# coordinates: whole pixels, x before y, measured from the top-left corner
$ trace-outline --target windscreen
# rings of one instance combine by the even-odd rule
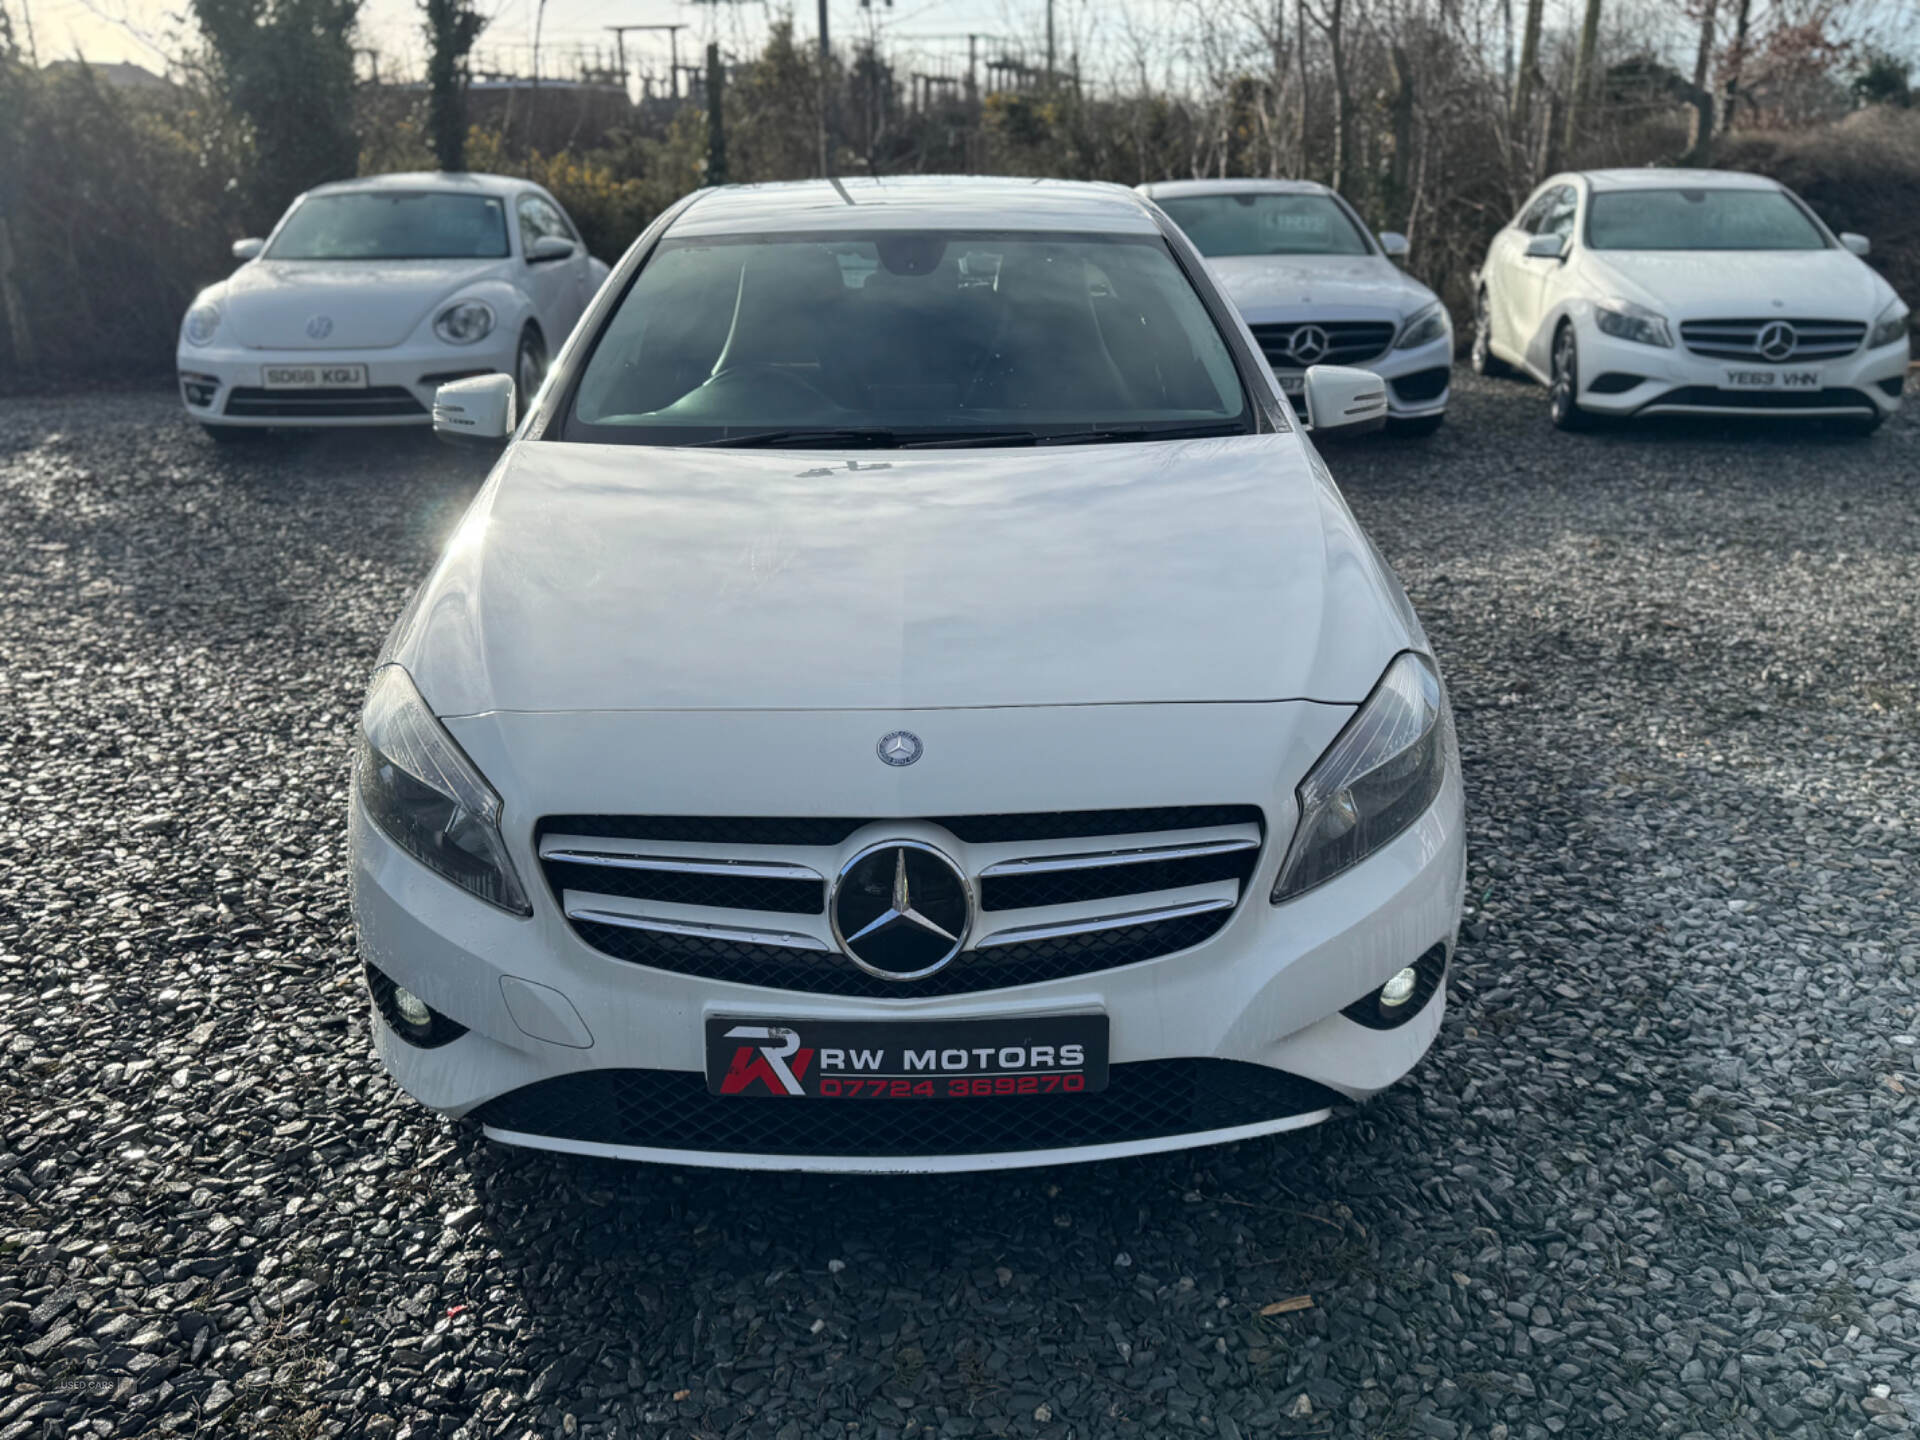
[[[268,252],[269,258],[287,260],[384,260],[506,257],[509,252],[503,202],[496,197],[460,194],[371,191],[312,196],[297,207],[276,236]]]
[[[1337,202],[1325,195],[1246,192],[1165,198],[1157,201],[1205,257],[1284,255],[1368,255],[1371,249],[1364,235]]]
[[[1101,430],[1109,440],[1251,430],[1252,416],[1228,347],[1200,298],[1159,237],[913,231],[669,239],[646,261],[585,363],[565,430],[566,438],[608,443],[1021,443]]]
[[[1825,249],[1828,243],[1817,226],[1795,201],[1781,191],[1754,189],[1635,189],[1594,193],[1589,204],[1588,245],[1595,250],[1732,251],[1812,250]]]

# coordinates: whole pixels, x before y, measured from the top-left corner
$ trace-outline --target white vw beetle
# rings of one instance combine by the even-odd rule
[[[434,390],[448,381],[495,373],[513,376],[524,396],[536,391],[549,363],[607,274],[607,266],[589,256],[572,222],[548,192],[524,180],[481,174],[426,173],[372,177],[317,187],[297,198],[267,239],[238,240],[232,250],[242,267],[198,296],[183,321],[177,352],[180,389],[188,413],[219,441],[262,428],[430,424]]]

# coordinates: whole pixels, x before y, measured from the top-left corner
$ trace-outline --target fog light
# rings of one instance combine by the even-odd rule
[[[1379,993],[1379,1003],[1383,1010],[1391,1010],[1408,1002],[1416,992],[1418,977],[1415,968],[1409,966],[1399,971],[1388,980]],[[399,991],[404,1003],[413,998],[404,991]]]
[[[394,992],[394,1001],[399,1014],[405,1023],[416,1028],[425,1029],[431,1025],[433,1017],[432,1012],[425,1002],[411,992],[396,985]]]
[[[368,962],[365,971],[370,994],[382,1020],[392,1033],[409,1045],[419,1048],[434,1048],[449,1043],[467,1033],[465,1027],[433,1009],[421,998],[403,988]]]

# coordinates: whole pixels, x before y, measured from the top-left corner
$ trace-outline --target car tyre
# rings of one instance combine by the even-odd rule
[[[1555,428],[1565,431],[1576,431],[1590,428],[1593,417],[1579,406],[1577,399],[1579,379],[1577,342],[1573,326],[1564,322],[1554,337],[1549,388],[1550,417]]]
[[[543,336],[536,325],[529,323],[521,333],[515,361],[516,407],[520,413],[524,413],[545,377],[548,366],[548,355]]]
[[[1487,378],[1508,378],[1514,373],[1511,367],[1494,355],[1491,349],[1491,326],[1489,302],[1486,289],[1482,287],[1476,292],[1473,337],[1470,352],[1470,368],[1477,374]]]
[[[1439,430],[1445,419],[1444,412],[1440,414],[1407,419],[1389,419],[1387,429],[1392,436],[1405,438],[1423,438],[1432,435]]]

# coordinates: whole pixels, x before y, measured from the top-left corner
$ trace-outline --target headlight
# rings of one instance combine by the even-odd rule
[[[1612,299],[1596,305],[1596,323],[1603,334],[1628,341],[1671,349],[1673,342],[1667,319],[1657,311],[1624,299]]]
[[[218,327],[220,316],[220,309],[212,304],[197,304],[188,311],[183,328],[185,337],[192,345],[203,346],[211,340]]]
[[[494,313],[484,302],[469,300],[456,303],[441,312],[434,321],[434,333],[448,344],[463,345],[474,343],[485,337],[494,326]]]
[[[1440,790],[1448,760],[1446,709],[1439,678],[1430,661],[1415,652],[1403,652],[1388,668],[1376,688],[1297,788],[1301,817],[1271,897],[1275,904],[1290,899],[1345,871],[1385,845],[1424,813]]]
[[[521,916],[532,913],[498,829],[502,801],[430,712],[403,668],[389,664],[377,671],[364,707],[355,765],[359,796],[370,818],[389,838],[426,866],[490,904]]]
[[[1422,308],[1406,321],[1395,344],[1395,349],[1408,349],[1433,342],[1448,333],[1450,326],[1447,314],[1440,302],[1436,301]]]
[[[1867,349],[1873,349],[1892,344],[1907,336],[1910,317],[1909,308],[1896,297],[1877,317],[1867,342]]]

